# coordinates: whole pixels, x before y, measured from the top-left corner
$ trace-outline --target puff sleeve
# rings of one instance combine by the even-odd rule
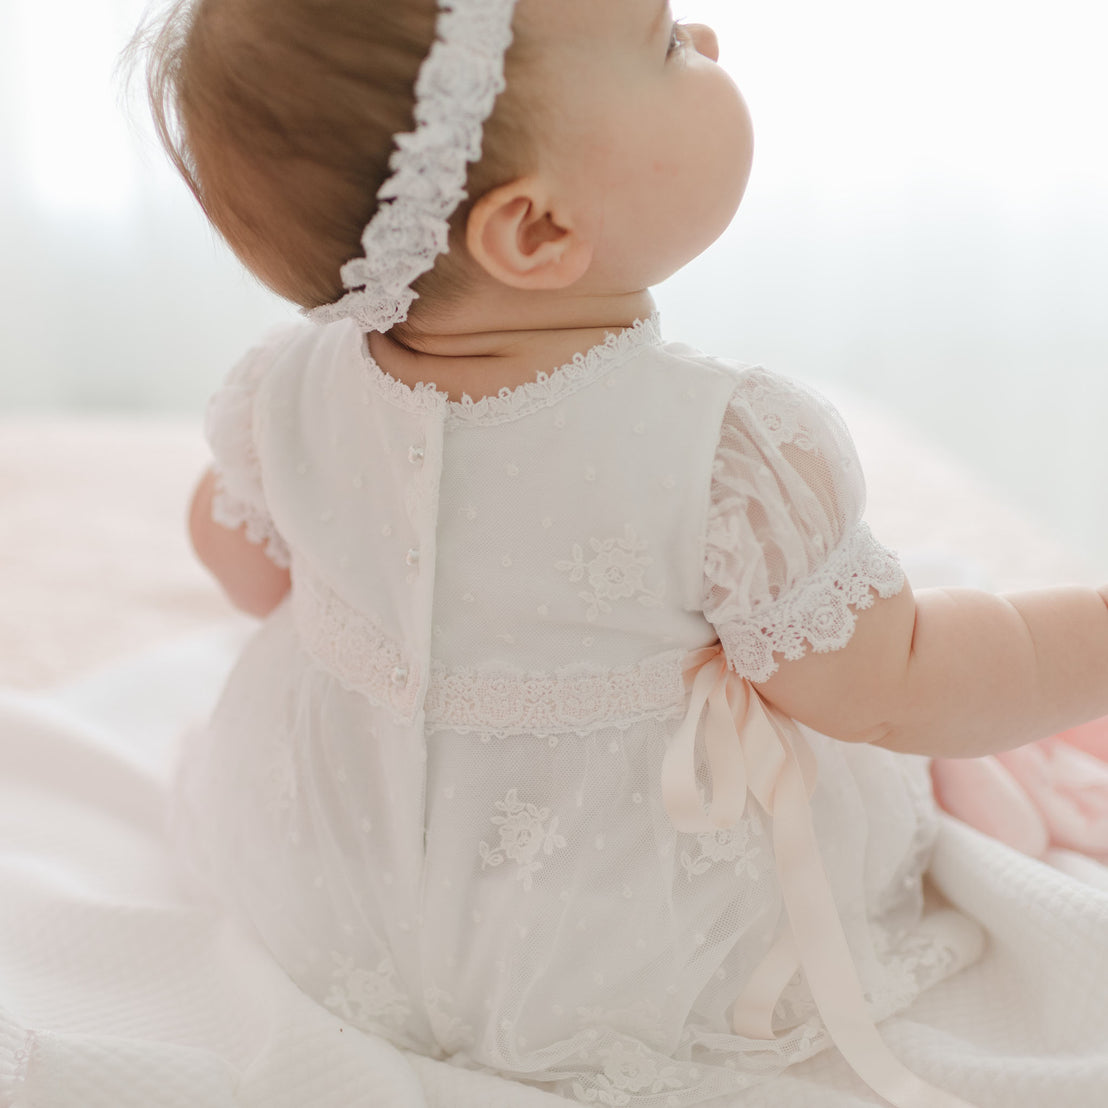
[[[878,543],[863,520],[865,485],[856,451],[841,417],[826,400],[801,385],[759,369],[746,371],[727,405],[713,467],[705,546],[704,613],[715,627],[733,670],[752,681],[767,681],[778,668],[775,653],[794,661],[809,651],[824,652],[840,649],[849,643],[857,619],[853,610],[871,607],[876,595],[887,598],[899,592],[905,581],[895,554]]]
[[[213,467],[216,477],[211,516],[216,523],[233,530],[245,525],[245,536],[252,543],[263,544],[267,555],[279,568],[288,568],[290,559],[288,547],[275,526],[267,508],[255,436],[255,413],[259,387],[267,372],[290,339],[304,331],[302,326],[277,328],[251,350],[230,370],[222,385],[210,398],[205,412],[204,433],[213,454]]]

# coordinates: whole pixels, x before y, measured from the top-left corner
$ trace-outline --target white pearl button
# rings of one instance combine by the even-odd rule
[[[412,445],[409,450],[408,456],[409,460],[413,465],[422,463],[425,459],[425,448],[420,445]]]
[[[403,666],[398,666],[393,671],[391,680],[394,686],[399,687],[403,687],[407,682],[409,674],[408,668]]]
[[[420,559],[420,553],[418,549],[413,548],[408,550],[405,559],[408,566],[413,567],[418,566]]]

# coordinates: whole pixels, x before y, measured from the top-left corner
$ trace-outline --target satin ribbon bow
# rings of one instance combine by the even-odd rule
[[[664,805],[674,826],[679,832],[700,833],[733,827],[744,813],[749,793],[772,819],[772,841],[788,924],[736,1002],[732,1015],[734,1033],[750,1038],[773,1039],[772,1016],[782,991],[798,968],[802,969],[827,1032],[850,1066],[866,1084],[896,1108],[973,1108],[966,1101],[926,1083],[897,1060],[882,1040],[866,1008],[863,991],[820,856],[809,801],[818,777],[815,758],[797,723],[763,700],[753,685],[730,670],[721,646],[692,652],[686,660],[685,677],[690,696],[688,713],[667,747],[660,772]],[[697,786],[695,744],[701,730],[712,782],[711,806],[707,811]]]

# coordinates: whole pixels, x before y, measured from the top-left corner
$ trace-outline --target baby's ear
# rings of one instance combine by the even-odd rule
[[[510,287],[529,290],[553,290],[566,288],[578,281],[588,270],[593,258],[593,247],[576,228],[569,212],[560,212],[540,180],[530,176],[496,188],[480,198],[471,210],[466,227],[466,243],[470,254],[491,276]]]

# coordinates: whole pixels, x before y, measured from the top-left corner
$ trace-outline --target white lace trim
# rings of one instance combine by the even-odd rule
[[[415,132],[395,136],[396,149],[389,162],[393,174],[378,191],[379,207],[362,235],[365,257],[349,261],[340,271],[345,288],[353,290],[337,302],[304,313],[316,323],[326,323],[353,317],[365,331],[385,331],[406,318],[415,295],[410,286],[448,249],[449,219],[466,195],[467,165],[481,158],[483,127],[504,87],[505,54],[512,40],[512,20],[516,0],[440,0],[436,39],[421,67],[415,88]]]
[[[399,645],[382,631],[375,622],[338,597],[328,585],[309,571],[297,569],[292,596],[292,611],[305,649],[332,672],[346,688],[364,695],[373,705],[390,707],[402,721],[409,722],[414,718],[421,679],[419,668],[405,657]]]
[[[784,595],[756,609],[745,621],[721,624],[717,629],[733,670],[755,683],[768,680],[778,669],[775,652],[792,661],[802,658],[809,648],[818,653],[840,650],[850,642],[857,619],[853,609],[865,610],[874,604],[874,591],[882,598],[894,596],[903,588],[905,577],[895,554],[880,544],[863,521],[854,526],[822,567]]]
[[[654,313],[645,320],[640,319],[621,331],[609,333],[604,341],[550,372],[540,372],[534,381],[476,400],[466,396],[459,402],[450,401],[448,395],[429,383],[420,383],[412,387],[392,377],[373,359],[363,338],[361,348],[370,383],[384,400],[397,407],[416,414],[444,413],[447,424],[472,424],[490,426],[518,419],[556,403],[600,379],[621,365],[639,348],[661,343],[660,316]]]
[[[684,714],[686,696],[681,664],[683,652],[674,651],[652,657],[636,665],[612,670],[568,671],[534,673],[449,669],[439,664],[433,665],[425,707],[428,732],[445,730],[496,737],[519,734],[547,737],[572,733],[584,734],[605,727],[624,729],[645,718],[676,718]]]
[[[285,541],[280,535],[270,517],[244,500],[237,498],[223,488],[223,476],[215,466],[217,478],[211,504],[211,518],[219,525],[235,530],[245,525],[245,537],[251,543],[264,546],[265,552],[278,568],[288,569],[291,561],[289,549]]]

